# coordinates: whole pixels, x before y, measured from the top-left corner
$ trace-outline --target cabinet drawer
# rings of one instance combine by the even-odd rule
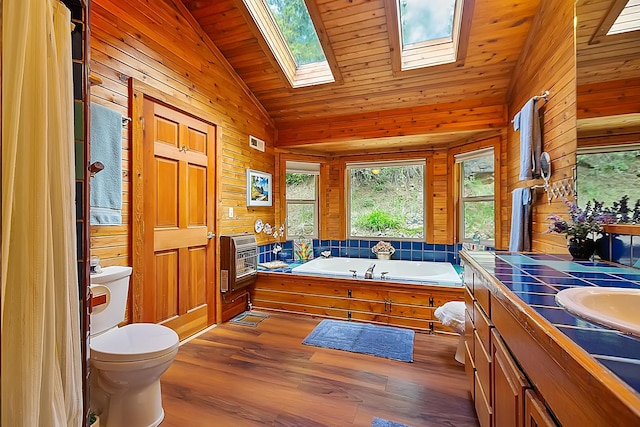
[[[475,278],[474,285],[473,295],[484,311],[489,317],[491,316],[490,305],[490,293],[487,280],[483,277],[479,276]]]
[[[476,330],[474,333],[474,350],[475,354],[474,361],[477,375],[482,386],[485,392],[485,396],[488,403],[491,404],[491,395],[490,391],[491,379],[491,355],[484,347],[479,338]]]
[[[465,344],[465,373],[466,373],[470,388],[470,392],[472,400],[475,400],[475,366],[474,362],[469,346],[470,343],[472,347],[472,342],[466,341]]]
[[[474,303],[474,325],[479,337],[482,342],[487,353],[490,351],[490,339],[491,329],[493,326],[483,311],[477,303]]]
[[[465,287],[464,298],[465,303],[465,307],[467,311],[470,315],[472,323],[474,321],[473,312],[473,307],[474,299],[469,288]]]
[[[478,375],[476,373],[475,380],[475,407],[478,418],[479,423],[481,427],[491,427],[492,419],[492,412],[491,407],[488,402],[486,398],[486,394],[484,390],[479,381]]]
[[[465,327],[465,340],[466,344],[469,348],[471,357],[475,359],[474,346],[473,344],[474,340],[474,333],[475,329],[468,312],[466,312]]]
[[[531,389],[525,390],[525,427],[557,427],[557,425],[553,418],[549,413],[544,404],[535,391]]]

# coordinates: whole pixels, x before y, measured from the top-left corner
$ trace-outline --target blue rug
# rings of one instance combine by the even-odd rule
[[[366,354],[407,362],[413,362],[413,353],[414,331],[400,328],[374,325],[369,324],[325,319],[304,339],[303,344]]]
[[[371,427],[409,427],[407,425],[375,417],[371,425]]]

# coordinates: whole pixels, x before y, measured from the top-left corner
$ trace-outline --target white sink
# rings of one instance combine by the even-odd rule
[[[640,336],[640,289],[587,287],[569,288],[556,293],[556,302],[565,309],[575,315],[592,322],[618,330],[624,333]]]

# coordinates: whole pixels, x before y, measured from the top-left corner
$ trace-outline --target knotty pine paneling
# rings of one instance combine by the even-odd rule
[[[211,49],[212,45],[202,38],[202,30],[191,25],[192,17],[183,15],[183,10],[170,0],[149,1],[135,0],[124,2],[113,0],[93,0],[91,10],[91,69],[104,83],[92,87],[92,101],[116,110],[124,116],[129,116],[129,102],[128,79],[133,78],[205,114],[205,119],[218,126],[218,140],[217,179],[222,180],[217,198],[217,235],[252,231],[255,219],[260,218],[266,222],[274,222],[273,208],[246,208],[246,168],[270,172],[274,170],[273,144],[275,129],[269,117],[230,69],[220,54]],[[123,222],[121,226],[91,226],[91,253],[101,257],[102,265],[131,265],[131,227],[129,220],[131,215],[130,152],[129,129],[128,125],[123,127]],[[264,154],[247,146],[250,133],[266,141],[267,149]],[[234,207],[234,218],[228,218],[228,207]]]
[[[499,100],[499,105],[503,105],[512,71],[528,32],[539,0],[526,0],[515,3],[507,0],[475,1],[472,26],[464,65],[455,69],[431,67],[410,73],[392,73],[390,51],[396,48],[390,44],[387,25],[388,21],[384,0],[312,0],[325,29],[324,39],[328,41],[335,56],[342,79],[341,83],[291,89],[263,48],[263,44],[240,9],[244,7],[241,0],[218,0],[213,4],[196,0],[184,0],[185,4],[278,124],[297,119],[304,121],[327,119],[339,121],[342,117],[354,114],[469,101]]]
[[[550,91],[549,102],[540,101],[539,106],[543,121],[543,150],[550,152],[552,163],[552,182],[572,177],[575,163],[576,139],[576,71],[574,51],[573,10],[573,3],[562,0],[548,0],[540,3],[529,34],[513,74],[508,97],[509,120],[513,117],[532,96],[540,94],[546,90]],[[548,206],[546,194],[537,190],[534,198],[533,219],[533,235],[532,250],[539,251],[561,253],[566,252],[566,242],[563,236],[543,233],[547,228],[547,216],[552,212],[562,214],[567,212],[562,200],[555,200]],[[540,181],[522,182],[518,181],[519,161],[519,132],[513,132],[513,126],[508,126],[507,171],[508,209],[501,210],[505,218],[510,218],[511,192],[515,188],[532,185]],[[502,243],[507,243],[511,228],[507,227],[503,230]]]

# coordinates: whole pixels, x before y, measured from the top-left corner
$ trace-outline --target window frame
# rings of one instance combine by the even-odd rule
[[[455,160],[459,182],[457,186],[458,200],[458,230],[460,243],[468,243],[474,240],[471,238],[465,238],[465,218],[464,214],[465,203],[493,201],[494,205],[493,219],[494,225],[494,239],[481,239],[480,244],[487,246],[494,246],[497,232],[496,221],[496,164],[495,150],[494,147],[488,147],[460,154],[455,156]],[[464,162],[474,159],[491,156],[493,160],[494,170],[493,169],[494,179],[493,194],[490,196],[480,196],[464,197]]]
[[[302,205],[313,205],[314,220],[313,223],[314,229],[312,235],[298,236],[291,236],[289,233],[288,223],[285,229],[285,240],[291,240],[295,238],[305,238],[318,239],[320,226],[319,225],[319,187],[320,183],[319,170],[319,164],[314,163],[292,162],[286,162],[295,165],[293,166],[287,165],[285,173],[285,222],[288,221],[289,204]],[[315,190],[314,199],[290,199],[286,189],[286,173],[294,173],[310,175],[314,177]],[[313,165],[313,170],[305,168],[304,164]],[[315,169],[317,165],[317,171]]]
[[[426,241],[428,228],[427,223],[428,219],[427,210],[427,166],[426,159],[422,159],[399,160],[366,161],[362,162],[348,162],[345,166],[344,181],[346,205],[345,218],[347,235],[347,239],[354,240],[373,240],[380,239],[392,241]],[[395,167],[397,166],[419,166],[423,167],[423,186],[422,184],[423,208],[422,214],[423,222],[423,229],[421,237],[405,237],[399,236],[395,237],[383,236],[354,236],[351,232],[352,229],[351,224],[352,220],[351,215],[351,188],[350,169],[372,169],[388,167]]]

